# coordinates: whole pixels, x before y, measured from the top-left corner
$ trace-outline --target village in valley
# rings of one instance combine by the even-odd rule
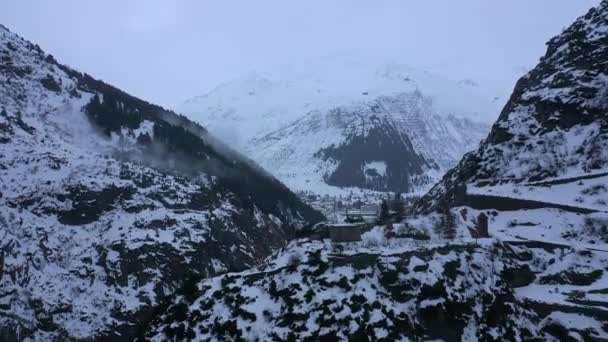
[[[354,242],[361,241],[364,234],[369,234],[373,229],[378,231],[371,235],[382,235],[383,239],[400,238],[406,238],[417,241],[442,240],[452,240],[459,237],[463,238],[469,234],[475,238],[488,237],[488,216],[484,213],[480,213],[475,219],[472,225],[465,223],[466,212],[462,212],[458,215],[452,212],[451,208],[447,207],[436,215],[432,216],[419,217],[412,212],[413,204],[421,197],[411,194],[366,192],[362,193],[350,193],[345,196],[320,195],[302,191],[297,193],[302,200],[325,215],[326,220],[300,232],[299,236],[318,240],[329,239],[333,242]],[[461,193],[462,198],[466,197],[466,193]]]
[[[380,215],[383,203],[385,203],[389,212],[406,212],[411,204],[417,200],[420,196],[398,193],[364,192],[350,193],[347,195],[331,195],[327,194],[321,195],[307,191],[301,191],[296,193],[303,201],[324,214],[328,222],[335,223],[361,222],[364,221],[369,223],[376,222]]]

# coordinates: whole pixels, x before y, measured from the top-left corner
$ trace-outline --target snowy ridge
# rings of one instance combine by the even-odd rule
[[[580,339],[606,338],[608,332],[603,324],[608,311],[600,306],[593,306],[593,300],[606,303],[606,293],[602,284],[608,276],[602,269],[608,265],[608,254],[547,244],[505,243],[483,240],[478,244],[468,239],[447,244],[442,240],[418,241],[407,238],[385,239],[383,230],[378,227],[363,235],[364,242],[334,245],[327,241],[295,241],[261,266],[248,271],[214,278],[199,283],[194,293],[180,297],[154,325],[149,337],[155,341],[190,339],[202,340],[243,339],[249,341],[277,339],[311,341],[322,339],[347,340],[428,340],[465,341],[506,339],[515,341],[563,339],[568,336]],[[406,228],[397,225],[397,233]],[[588,304],[588,310],[576,308]],[[561,291],[553,292],[558,284]]]
[[[59,64],[50,56],[0,25],[0,340],[17,341],[26,339],[38,341],[105,338],[113,340],[132,340],[159,305],[188,279],[249,267],[284,245],[296,229],[323,218],[303,204],[279,182],[260,172],[233,152],[219,150],[203,128],[175,114],[130,96],[119,90]],[[255,189],[255,185],[264,188],[264,197]]]
[[[443,180],[432,189],[419,204],[418,211],[426,211],[435,209],[449,198],[457,185],[464,184],[493,185],[497,183],[515,184],[567,178],[608,172],[608,120],[606,114],[608,109],[607,82],[608,73],[604,62],[608,57],[606,28],[608,24],[608,3],[604,1],[601,5],[579,19],[561,34],[549,41],[547,52],[536,68],[519,80],[511,97],[487,138],[476,151],[465,156],[458,166],[447,173]]]
[[[475,147],[488,130],[498,105],[465,83],[451,82],[429,72],[417,70],[395,63],[388,63],[380,67],[372,66],[356,59],[326,58],[318,61],[285,67],[266,73],[255,73],[222,85],[205,95],[186,101],[178,110],[215,131],[224,133],[220,137],[258,162],[294,190],[312,190],[322,193],[340,193],[345,191],[338,188],[363,188],[386,191],[378,182],[364,183],[364,174],[356,181],[331,182],[331,175],[343,161],[319,158],[321,150],[342,145],[351,145],[353,135],[364,137],[375,126],[371,119],[372,115],[380,115],[395,129],[395,133],[405,136],[414,146],[412,153],[441,168],[431,167],[419,171],[417,165],[408,170],[405,161],[401,184],[388,186],[391,191],[423,191],[442,171],[454,165],[461,156]],[[381,156],[370,155],[365,162],[379,161],[388,162]],[[385,139],[398,139],[385,130]],[[400,151],[405,159],[411,158],[408,151]],[[393,173],[402,172],[394,168]]]

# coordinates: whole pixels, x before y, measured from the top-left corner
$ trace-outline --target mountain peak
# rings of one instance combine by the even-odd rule
[[[292,188],[302,190],[312,187],[321,192],[341,192],[340,188],[360,187],[385,191],[413,191],[433,179],[438,166],[442,168],[452,166],[460,156],[474,147],[487,131],[491,115],[498,112],[497,103],[477,92],[476,88],[454,82],[424,70],[420,70],[395,62],[372,64],[356,58],[327,57],[275,68],[265,73],[254,72],[220,86],[203,96],[191,99],[180,107],[180,111],[218,133],[222,139],[260,163]],[[367,145],[371,140],[364,137],[381,123],[375,131],[383,137],[375,142],[384,146],[392,145],[391,141],[407,141],[394,153],[410,156],[398,172],[394,164],[388,174],[400,179],[392,187],[372,186],[363,181],[364,160],[358,161],[353,166],[356,174],[346,176],[352,181],[338,180],[334,175],[347,160],[327,151],[347,150],[354,151],[349,145],[359,136]],[[391,164],[381,152],[370,145],[365,162],[381,162]],[[394,181],[380,180],[380,184],[392,184]],[[380,122],[373,117],[383,117]],[[425,165],[423,172],[419,165]],[[351,130],[356,126],[362,129]]]
[[[512,183],[517,184],[579,177],[606,172],[608,168],[608,120],[606,116],[608,105],[608,67],[605,62],[608,58],[608,2],[604,1],[598,7],[591,10],[547,43],[547,51],[536,67],[518,81],[513,93],[485,141],[477,151],[466,156],[456,168],[447,173],[443,179],[420,203],[420,208],[435,208],[447,199],[458,184],[483,184]]]

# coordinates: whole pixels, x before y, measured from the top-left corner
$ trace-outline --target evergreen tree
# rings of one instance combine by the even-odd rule
[[[396,192],[393,199],[391,203],[391,208],[392,210],[395,214],[398,220],[401,221],[405,208],[405,203],[401,195],[401,193]]]
[[[336,207],[337,209],[341,209],[344,208],[344,205],[342,201],[340,200],[339,199],[336,203]]]
[[[441,214],[440,219],[441,220],[437,221],[433,220],[433,224],[432,228],[437,238],[442,238],[443,236],[444,218],[443,214]]]
[[[456,228],[455,218],[450,210],[449,206],[445,205],[442,209],[442,224],[443,234],[442,234],[445,239],[451,240],[455,239],[457,231]]]
[[[387,221],[389,217],[389,210],[388,206],[387,201],[383,199],[380,206],[380,211],[378,219],[378,224],[385,224]]]

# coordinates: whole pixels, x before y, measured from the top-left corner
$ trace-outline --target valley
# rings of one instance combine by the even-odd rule
[[[366,64],[359,61],[327,58],[236,78],[177,106],[175,112],[148,102],[64,64],[29,41],[0,25],[0,342],[31,341],[608,341],[608,20],[608,0],[603,0],[548,41],[546,52],[535,67],[520,78],[506,102],[472,80],[456,81],[399,63]]]

